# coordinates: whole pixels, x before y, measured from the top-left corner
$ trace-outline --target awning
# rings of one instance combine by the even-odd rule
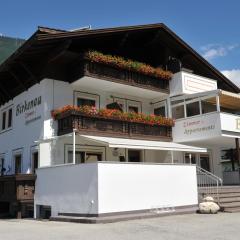
[[[207,150],[208,149],[191,146],[176,143],[172,142],[151,141],[146,140],[128,139],[121,138],[103,137],[95,136],[83,135],[79,135],[82,137],[88,140],[96,142],[112,148],[120,148],[135,149],[156,150],[176,151],[191,152],[207,152]]]

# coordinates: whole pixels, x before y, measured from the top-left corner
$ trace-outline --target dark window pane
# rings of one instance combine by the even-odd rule
[[[75,151],[75,163],[77,164],[84,163],[84,159],[85,153],[80,151]],[[68,163],[73,163],[73,151],[68,151]]]
[[[2,129],[3,131],[6,127],[6,112],[3,112],[2,117]]]
[[[133,106],[129,106],[129,112],[138,113],[138,107]]]
[[[93,162],[102,161],[102,154],[100,153],[93,153],[87,152],[86,155],[86,162]]]
[[[172,107],[172,115],[174,119],[177,119],[184,118],[184,106],[182,105],[176,107]]]
[[[8,127],[9,129],[12,125],[12,109],[9,109],[8,112]]]
[[[162,116],[166,117],[165,110],[165,106],[160,106],[162,107],[155,108],[154,111],[154,115],[161,116]]]
[[[91,99],[78,98],[77,101],[77,106],[80,106],[78,107],[83,106],[90,106],[95,107],[96,105],[96,101]]]
[[[199,102],[195,102],[187,104],[186,105],[187,117],[196,116],[194,115],[199,115],[200,113]]]
[[[15,174],[17,174],[21,173],[22,158],[22,156],[20,155],[16,155],[15,158]]]

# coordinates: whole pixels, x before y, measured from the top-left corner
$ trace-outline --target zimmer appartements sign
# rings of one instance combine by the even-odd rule
[[[181,142],[195,141],[208,138],[219,136],[221,135],[221,127],[219,113],[210,113],[212,114],[208,114],[205,116],[200,116],[192,117],[188,119],[178,120],[175,122],[175,126],[173,129],[173,133],[174,141]]]

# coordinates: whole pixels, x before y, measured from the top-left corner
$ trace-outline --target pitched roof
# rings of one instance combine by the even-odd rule
[[[240,89],[200,55],[178,36],[165,25],[162,23],[153,24],[132,26],[110,28],[98,29],[80,29],[72,31],[63,30],[45,27],[38,27],[37,31],[0,66],[0,104],[6,102],[27,89],[46,76],[44,72],[47,68],[47,65],[51,66],[53,62],[70,49],[74,48],[75,52],[79,51],[83,48],[108,48],[115,50],[117,45],[120,49],[123,44],[128,45],[126,52],[131,51],[137,54],[134,50],[137,44],[144,47],[148,46],[159,47],[161,43],[177,51],[179,56],[183,56],[191,60],[187,62],[194,62],[196,70],[201,69],[201,72],[217,80],[219,84],[224,85],[220,88],[239,93]],[[73,58],[73,51],[63,56],[71,62],[77,57]],[[155,57],[149,56],[149,59],[151,60]],[[142,55],[147,57],[147,52]],[[153,51],[149,54],[156,53],[156,51]],[[149,47],[148,51],[152,49]]]

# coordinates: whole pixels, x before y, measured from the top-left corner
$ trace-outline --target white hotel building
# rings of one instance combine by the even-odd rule
[[[0,66],[0,166],[1,170],[0,185],[0,214],[9,213],[18,217],[28,216],[34,213],[36,218],[50,216],[54,219],[69,217],[85,218],[147,213],[154,209],[172,208],[176,211],[191,211],[198,205],[198,194],[196,164],[201,172],[216,179],[222,178],[225,185],[239,185],[239,172],[240,100],[239,89],[167,27],[163,24],[145,25],[104,29],[67,31],[40,27],[16,52]],[[173,72],[170,80],[119,67],[106,63],[95,62],[83,57],[83,53],[89,49],[145,63]],[[119,109],[123,112],[133,112],[166,117],[167,124],[155,124],[117,119],[105,116],[93,115],[71,110],[65,111],[53,118],[52,111],[67,106],[93,106],[97,109]],[[175,120],[174,126],[170,125],[171,119]]]

